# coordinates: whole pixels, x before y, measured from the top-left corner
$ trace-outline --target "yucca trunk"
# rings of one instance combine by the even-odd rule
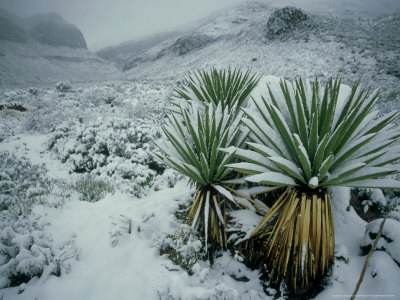
[[[285,281],[289,289],[297,293],[305,292],[319,283],[334,261],[334,226],[330,196],[326,191],[318,192],[303,191],[297,188],[288,188],[278,199],[268,212],[261,223],[251,235],[256,239],[260,250],[253,249],[251,259],[261,260],[269,269],[271,276],[276,282]]]
[[[227,217],[225,213],[225,202],[221,195],[216,190],[210,186],[201,186],[197,188],[194,201],[188,215],[188,219],[192,222],[192,227],[202,232],[205,239],[205,243],[211,258],[214,251],[218,248],[224,250],[227,246],[227,236],[226,231]]]

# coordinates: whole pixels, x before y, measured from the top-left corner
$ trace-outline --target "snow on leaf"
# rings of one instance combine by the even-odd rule
[[[217,185],[213,184],[212,186],[220,193],[228,199],[232,201],[234,201],[233,198],[232,194],[230,192],[220,185]]]
[[[355,182],[347,183],[346,186],[353,187],[374,188],[378,188],[387,189],[385,188],[392,189],[400,189],[400,182],[392,179],[371,179],[367,180],[364,180]]]
[[[313,189],[316,189],[314,188],[318,187],[318,177],[315,176],[311,178],[308,184],[309,187]]]
[[[298,186],[298,185],[292,177],[276,172],[266,172],[248,177],[247,176],[246,181],[258,183],[262,183],[272,185],[294,186]]]

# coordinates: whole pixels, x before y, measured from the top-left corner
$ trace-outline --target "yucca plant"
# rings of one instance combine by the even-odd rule
[[[284,279],[291,290],[306,290],[324,276],[334,260],[334,227],[331,202],[327,188],[333,186],[384,188],[400,188],[400,183],[393,180],[380,178],[399,172],[399,167],[390,164],[400,159],[398,140],[400,132],[390,123],[399,113],[392,112],[380,117],[373,107],[378,98],[378,91],[362,88],[357,81],[352,88],[341,85],[340,79],[331,80],[322,88],[317,78],[312,84],[305,82],[300,78],[292,83],[269,76],[269,84],[265,83],[264,95],[253,99],[253,107],[243,109],[245,114],[244,123],[250,131],[248,144],[249,150],[237,149],[234,155],[244,161],[228,165],[235,170],[247,174],[244,180],[279,187],[287,187],[275,202],[251,236],[262,243],[262,247],[253,258],[268,266],[272,275],[278,282]]]
[[[186,105],[179,107],[179,111],[170,113],[163,128],[166,139],[163,143],[158,145],[160,153],[155,155],[167,165],[190,178],[191,182],[197,186],[194,201],[189,211],[188,218],[192,223],[193,228],[201,231],[204,236],[207,250],[209,244],[211,251],[217,247],[225,250],[227,241],[226,234],[226,210],[233,205],[237,205],[232,195],[225,187],[222,181],[228,178],[232,171],[224,166],[234,161],[233,153],[227,153],[217,150],[220,148],[241,146],[247,135],[248,130],[241,128],[241,122],[242,112],[237,112],[235,107],[223,109],[221,104],[207,106],[199,108],[195,102],[191,102]]]
[[[230,110],[235,107],[237,109],[246,105],[250,94],[258,82],[259,78],[255,74],[251,74],[251,70],[243,72],[239,69],[227,70],[223,69],[219,70],[215,68],[212,68],[208,71],[204,70],[200,70],[190,73],[184,81],[186,83],[182,87],[175,90],[177,96],[175,99],[178,103],[183,99],[187,101],[198,101],[204,104],[212,103],[216,106],[221,104],[223,111],[227,106],[229,111]]]

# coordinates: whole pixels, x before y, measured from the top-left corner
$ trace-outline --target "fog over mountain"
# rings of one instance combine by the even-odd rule
[[[80,29],[74,25],[67,22],[58,13],[40,13],[24,18],[0,8],[0,85],[9,86],[32,84],[37,84],[41,85],[61,80],[76,81],[84,80],[89,81],[115,78],[119,77],[119,71],[111,64],[101,59],[87,49],[87,43]]]
[[[182,29],[195,20],[203,18],[216,11],[229,8],[240,3],[253,2],[246,0],[194,0],[190,1],[182,0],[171,0],[167,1],[157,0],[142,1],[138,0],[117,0],[113,1],[99,0],[71,0],[67,1],[59,0],[1,0],[0,6],[18,15],[26,17],[36,13],[56,12],[69,22],[80,28],[87,42],[89,49],[94,51],[104,47],[131,40],[138,39],[161,32]],[[360,10],[375,13],[389,13],[400,8],[400,0],[383,0],[379,1],[367,0],[341,0],[337,1],[319,0],[286,0],[282,1],[274,0],[264,0],[263,2],[273,6],[296,5],[307,9],[334,10]]]

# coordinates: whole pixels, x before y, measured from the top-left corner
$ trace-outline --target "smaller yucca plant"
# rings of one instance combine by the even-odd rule
[[[220,152],[219,149],[233,146],[240,147],[249,132],[240,127],[242,112],[237,112],[235,106],[231,109],[226,106],[224,110],[220,104],[199,108],[195,102],[190,102],[183,106],[179,106],[179,111],[170,113],[163,128],[166,139],[163,143],[158,145],[161,154],[155,154],[162,162],[188,177],[197,187],[194,201],[190,209],[188,217],[194,229],[200,230],[204,236],[207,248],[209,243],[212,249],[218,246],[225,250],[227,241],[226,232],[226,210],[232,205],[237,205],[232,195],[225,187],[222,181],[228,178],[232,171],[224,166],[234,161],[233,153]]]
[[[235,107],[237,109],[246,105],[250,94],[258,82],[259,78],[249,70],[243,73],[240,69],[227,70],[223,69],[219,70],[215,68],[212,68],[208,71],[204,70],[200,70],[191,73],[185,80],[185,84],[180,88],[175,90],[177,96],[174,100],[198,101],[206,105],[211,103],[216,106],[221,105],[224,111],[226,107],[230,110]]]
[[[351,89],[342,85],[339,79],[329,81],[325,88],[321,88],[318,79],[311,85],[303,82],[301,78],[293,83],[269,77],[270,84],[265,84],[265,91],[263,95],[254,99],[252,108],[245,108],[244,123],[250,131],[248,144],[249,150],[237,149],[235,155],[243,161],[228,166],[248,175],[247,181],[287,188],[276,201],[252,235],[262,241],[263,246],[255,257],[268,265],[278,281],[284,277],[291,288],[298,290],[306,289],[325,274],[334,259],[334,228],[331,204],[327,188],[333,186],[367,187],[380,188],[400,188],[400,183],[390,179],[379,178],[399,172],[399,168],[390,164],[398,160],[400,156],[398,141],[400,134],[390,123],[397,115],[396,111],[380,117],[373,107],[378,97],[378,93],[360,87],[358,81]]]

